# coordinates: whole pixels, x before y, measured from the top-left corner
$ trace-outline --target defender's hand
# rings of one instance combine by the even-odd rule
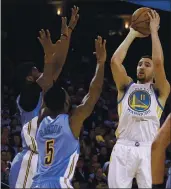
[[[71,30],[75,30],[74,29],[77,24],[79,17],[78,10],[79,12],[79,7],[73,6],[75,7],[71,9],[72,11],[71,19],[70,19],[69,23],[69,27]]]
[[[107,54],[106,51],[106,40],[102,41],[102,37],[100,36],[99,35],[97,39],[95,39],[95,46],[96,52],[93,53],[96,54],[97,62],[97,63],[102,64],[104,64],[106,61]]]
[[[58,40],[57,41],[54,45],[52,42],[49,30],[46,30],[46,32],[42,29],[43,30],[39,31],[40,37],[38,37],[39,41],[41,44],[44,50],[45,56],[45,57],[49,57],[53,56],[53,55],[57,50],[57,48],[60,48],[60,44],[61,42],[62,41]]]

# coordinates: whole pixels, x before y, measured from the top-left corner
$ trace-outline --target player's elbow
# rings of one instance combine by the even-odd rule
[[[111,59],[111,64],[110,62],[111,67],[114,66],[116,66],[121,63],[120,59],[117,57],[119,56],[113,55]]]
[[[112,66],[114,64],[116,64],[117,60],[118,59],[114,56],[112,56],[110,64]]]

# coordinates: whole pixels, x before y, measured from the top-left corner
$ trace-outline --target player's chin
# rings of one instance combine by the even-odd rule
[[[139,81],[145,81],[147,79],[143,76],[139,76],[138,74],[137,79]]]

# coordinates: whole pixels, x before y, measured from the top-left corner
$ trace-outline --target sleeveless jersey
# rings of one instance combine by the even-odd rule
[[[40,110],[42,103],[42,93],[40,93],[40,95],[38,103],[35,109],[29,112],[26,111],[22,109],[22,108],[19,104],[20,95],[18,96],[16,101],[17,105],[18,108],[20,113],[22,126],[26,123],[33,119],[34,117],[38,116],[38,114]]]
[[[40,124],[39,128],[37,132],[36,140],[37,142],[39,155],[38,166],[37,172],[34,178],[34,183],[40,183],[41,181],[50,180],[56,180],[56,181],[62,177],[71,181],[73,177],[75,168],[79,155],[80,148],[79,146],[79,142],[74,136],[70,128],[69,123],[69,116],[66,114],[60,114],[54,119],[48,116],[44,118]]]
[[[30,121],[26,123],[25,124],[23,127],[21,132],[22,144],[23,149],[29,149],[33,151],[33,152],[37,152],[38,151],[37,148],[36,136],[37,130],[37,124],[38,116],[35,117]]]
[[[117,138],[127,140],[143,142],[152,142],[154,139],[160,127],[160,119],[163,109],[159,102],[157,97],[153,88],[153,84],[150,83],[142,84],[131,83],[127,88],[125,94],[118,104],[119,124],[116,133]]]
[[[19,104],[20,94],[17,98],[16,102],[20,113],[22,126],[21,136],[22,140],[22,145],[23,149],[29,149],[33,151],[33,152],[37,152],[37,146],[35,138],[37,129],[37,125],[38,115],[41,108],[42,102],[42,93],[40,93],[40,95],[38,103],[35,109],[29,112],[23,110]]]

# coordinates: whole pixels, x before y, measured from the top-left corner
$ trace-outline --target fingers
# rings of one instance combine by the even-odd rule
[[[66,17],[62,17],[62,27],[67,27],[67,18]]]
[[[52,45],[51,36],[50,32],[48,31],[50,30],[46,30],[46,32],[42,29],[39,31],[39,35],[38,39],[44,49],[46,47],[44,46],[51,45]]]
[[[151,10],[151,14],[153,19],[157,18],[156,17],[154,10]]]
[[[75,18],[76,23],[77,22],[79,18],[79,14],[77,14]]]
[[[72,16],[76,16],[79,10],[79,7],[77,7],[74,5],[75,6],[71,9],[72,11]]]
[[[156,18],[160,20],[160,17],[158,13],[154,10],[154,11]]]
[[[96,40],[95,38],[95,46],[97,52],[100,48],[106,49],[106,40],[103,41],[101,36],[98,36]],[[97,53],[92,53],[95,54]]]
[[[106,40],[104,40],[103,44],[103,48],[106,49]]]
[[[72,11],[72,13],[71,18],[69,23],[69,27],[73,28],[72,29],[72,31],[75,27],[79,18],[79,13],[78,15],[79,8],[74,5],[75,6],[71,9]]]
[[[151,14],[150,13],[150,12],[147,13],[150,19],[150,22],[153,18]]]
[[[147,13],[150,19],[150,20],[155,19],[160,19],[160,17],[158,13],[154,10],[151,10],[151,11]]]
[[[37,37],[40,43],[42,44],[42,41],[40,37]]]
[[[46,31],[48,39],[49,37],[50,39],[51,35],[48,29]]]
[[[102,37],[100,36],[98,36],[98,42],[101,48],[102,44]]]
[[[49,30],[46,30],[46,33],[42,28],[39,32],[40,37],[39,38],[43,40],[43,39],[48,38],[52,37],[51,36]]]
[[[59,43],[61,43],[61,40],[57,40],[56,44]]]

